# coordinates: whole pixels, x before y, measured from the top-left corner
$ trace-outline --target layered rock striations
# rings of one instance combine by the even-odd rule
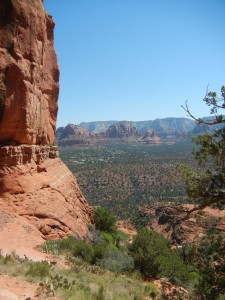
[[[0,143],[37,144],[48,144],[53,142],[54,138],[58,105],[57,104],[59,88],[59,71],[56,54],[54,48],[53,32],[54,28],[54,23],[51,17],[46,14],[41,0],[1,0],[0,5]]]
[[[25,218],[28,223],[38,228],[41,236],[46,239],[50,239],[62,237],[72,234],[76,234],[81,237],[87,234],[87,224],[92,221],[92,211],[81,192],[74,177],[63,162],[59,159],[57,147],[51,145],[54,140],[56,124],[59,83],[59,72],[54,45],[53,33],[54,23],[51,17],[44,10],[42,0],[1,0],[0,5],[0,146],[0,213],[5,212]]]
[[[0,170],[0,208],[6,211],[12,212],[24,217],[31,223],[37,227],[45,239],[55,239],[69,235],[75,234],[83,238],[87,233],[87,224],[91,222],[92,218],[92,211],[81,192],[73,175],[62,161],[58,157],[57,147],[43,146],[32,146],[22,145],[20,146],[6,146],[0,148],[0,159],[1,163]]]

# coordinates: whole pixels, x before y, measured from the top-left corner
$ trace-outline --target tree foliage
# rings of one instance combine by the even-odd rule
[[[184,108],[191,117],[195,119],[198,124],[216,125],[218,128],[211,132],[205,132],[205,133],[193,138],[193,141],[197,144],[197,149],[193,151],[199,168],[196,170],[188,166],[184,166],[180,168],[182,171],[184,179],[186,183],[187,191],[189,198],[193,200],[201,208],[212,205],[216,205],[218,207],[224,207],[225,203],[225,119],[223,115],[218,113],[225,108],[225,86],[222,86],[221,91],[221,97],[219,98],[215,92],[207,92],[205,97],[203,100],[210,108],[210,113],[215,116],[209,120],[195,118],[190,111],[187,102]]]
[[[115,225],[116,219],[116,218],[110,211],[105,208],[101,207],[99,207],[94,210],[94,219],[96,227],[96,229],[102,231],[110,233],[114,233],[116,229]]]
[[[185,245],[185,252],[186,260],[193,262],[196,268],[197,281],[195,285],[195,299],[217,300],[221,299],[225,299],[225,242],[223,234],[217,230],[213,229],[208,231],[198,242],[190,245]]]
[[[219,294],[225,296],[225,242],[223,236],[217,232],[217,233],[208,234],[204,237],[202,239],[197,250],[196,256],[197,256],[196,262],[201,275],[201,279],[198,286],[197,293],[201,295],[202,299],[211,299],[209,300],[218,299]]]
[[[134,260],[135,266],[145,277],[152,278],[164,277],[168,278],[172,282],[177,283],[183,285],[188,278],[188,269],[187,265],[183,262],[178,252],[170,248],[170,243],[163,235],[153,231],[146,229],[144,229],[139,231],[132,244],[130,247],[130,252]]]

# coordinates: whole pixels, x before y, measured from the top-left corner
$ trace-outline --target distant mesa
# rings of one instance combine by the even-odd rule
[[[100,122],[99,127],[97,123],[98,122],[94,122],[96,127],[89,126],[85,126],[85,129],[77,125],[69,124],[65,127],[59,127],[56,132],[56,143],[60,146],[82,146],[94,144],[101,143],[109,139],[126,139],[133,138],[137,140],[139,136],[138,130],[136,128],[132,123],[126,121],[122,121],[109,126],[109,128],[105,122]],[[86,128],[89,128],[92,127],[93,131],[89,132]],[[106,130],[104,131],[100,131],[100,128]],[[98,127],[97,133],[95,128]],[[89,123],[81,123],[86,125]]]
[[[113,138],[125,138],[135,136],[136,138],[139,134],[137,128],[129,122],[125,121],[115,124],[110,126],[106,131],[106,137]]]
[[[62,128],[57,129],[56,135],[58,138],[58,145],[60,146],[64,146],[83,145],[89,145],[90,143],[90,139],[91,135],[87,129],[79,127],[79,126],[71,124],[69,124],[64,128],[60,127]]]
[[[132,121],[106,121],[84,122],[77,125],[69,124],[65,127],[59,127],[56,132],[56,143],[60,146],[92,145],[93,144],[104,143],[112,139],[116,140],[120,139],[139,142],[149,144],[161,144],[162,142],[173,143],[178,139],[182,139],[188,137],[193,129],[196,127],[195,122],[186,118],[166,118],[164,119],[160,119],[145,121],[140,121],[136,122]]]
[[[143,121],[105,121],[83,122],[77,125],[69,124],[65,127],[59,127],[56,132],[56,143],[60,146],[74,146],[79,145],[83,146],[104,143],[111,140],[123,139],[123,140],[140,142],[145,144],[158,145],[162,143],[173,144],[180,140],[185,139],[197,134],[211,131],[219,128],[223,125],[216,126],[198,125],[193,120],[186,118],[174,118],[167,118]],[[208,120],[209,116],[202,119]]]

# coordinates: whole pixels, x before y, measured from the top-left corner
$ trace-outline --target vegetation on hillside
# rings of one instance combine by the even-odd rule
[[[109,271],[96,265],[91,265],[80,258],[72,255],[72,259],[68,262],[69,266],[66,268],[60,268],[57,266],[53,266],[44,261],[40,262],[34,262],[30,260],[21,258],[14,254],[4,256],[0,255],[0,274],[6,274],[24,279],[28,281],[36,283],[38,285],[36,294],[43,299],[56,295],[66,300],[104,300],[108,299],[117,300],[119,299],[124,300],[139,300],[155,295],[159,294],[159,290],[156,284],[152,283],[145,283],[141,278],[139,273],[134,273],[127,276]]]
[[[140,230],[132,242],[129,244],[126,235],[118,231],[115,227],[115,221],[111,221],[109,226],[106,216],[112,214],[105,209],[98,209],[97,217],[103,220],[101,224],[107,231],[99,231],[91,224],[89,228],[90,232],[89,239],[85,241],[77,240],[73,236],[63,240],[53,241],[47,241],[42,247],[42,251],[59,255],[65,255],[73,269],[79,271],[80,265],[84,264],[87,272],[94,273],[101,277],[103,282],[105,276],[117,274],[118,278],[123,275],[131,280],[139,274],[139,281],[142,288],[144,285],[143,278],[147,282],[161,277],[161,288],[146,287],[142,289],[141,293],[138,297],[137,290],[131,290],[127,299],[147,299],[146,290],[150,291],[148,295],[153,297],[149,299],[188,299],[187,295],[185,291],[181,290],[174,292],[174,298],[165,294],[163,290],[163,283],[168,281],[172,283],[186,288],[189,292],[189,298],[195,300],[208,299],[206,300],[223,299],[225,291],[224,278],[225,278],[224,259],[224,239],[219,235],[215,235],[211,232],[196,243],[192,245],[184,245],[178,249],[172,249],[170,241],[166,239],[163,235],[156,232],[145,229]],[[117,295],[117,291],[111,294],[112,300]],[[218,251],[222,251],[222,256],[217,255]],[[70,280],[74,281],[74,277],[71,275]],[[106,291],[104,282],[102,289]],[[102,299],[108,299],[106,295]],[[118,299],[124,299],[120,295]]]
[[[192,139],[198,146],[193,152],[196,164],[185,151],[174,151],[175,146],[166,148],[159,147],[155,148],[144,145],[116,145],[106,148],[90,149],[80,152],[73,169],[71,158],[67,160],[68,164],[77,174],[78,180],[89,201],[93,204],[108,206],[119,216],[128,216],[134,220],[134,212],[136,207],[154,201],[186,201],[193,201],[196,205],[193,209],[199,209],[211,205],[223,208],[225,204],[225,127],[221,126],[218,130],[202,133]],[[115,265],[121,260],[117,265],[122,265],[122,260],[128,261],[128,255],[131,259],[129,271],[135,270],[141,272],[144,277],[150,278],[165,277],[173,283],[180,284],[188,288],[192,298],[212,300],[225,298],[225,240],[216,229],[211,229],[207,234],[191,245],[182,245],[180,250],[171,249],[170,242],[158,233],[145,229],[141,229],[130,246],[123,248],[123,256],[112,254],[116,249],[111,248],[110,263],[107,259],[107,250],[101,252],[100,260],[91,261],[97,265],[104,256],[107,262],[100,266],[109,269],[113,260]],[[200,124],[208,125],[225,124],[225,119],[218,111],[225,108],[225,87],[221,87],[222,98],[218,98],[215,92],[207,92],[204,100],[211,108],[211,112],[214,116],[213,120],[196,119],[191,113],[186,102],[185,110]],[[178,175],[180,170],[186,185],[187,195],[180,179],[173,180]],[[99,210],[100,221],[107,223],[103,216],[107,214],[106,209]],[[115,230],[112,226],[107,234],[112,236],[108,240],[114,241]],[[174,167],[185,159],[186,165],[179,166],[179,172]],[[140,228],[147,224],[139,220]],[[87,156],[88,151],[92,151],[92,158]],[[127,214],[120,209],[126,207]],[[90,169],[86,168],[88,162]],[[174,152],[170,152],[171,148]]]
[[[155,232],[151,232],[145,229],[139,232],[137,236],[131,244],[128,244],[128,237],[123,233],[116,229],[115,224],[115,219],[109,211],[101,208],[97,208],[94,214],[96,217],[96,226],[90,225],[89,228],[90,233],[88,240],[84,241],[71,237],[63,240],[53,241],[47,241],[42,247],[42,251],[59,255],[66,255],[69,262],[74,268],[78,268],[77,263],[79,259],[89,266],[89,270],[95,270],[96,274],[101,273],[104,278],[106,272],[116,273],[119,279],[122,274],[131,280],[134,276],[139,277],[141,286],[145,286],[144,290],[139,292],[132,290],[127,299],[148,299],[147,297],[151,297],[150,299],[167,299],[162,289],[153,284],[144,284],[143,277],[147,282],[159,278],[165,278],[161,283],[162,287],[165,282],[170,281],[181,286],[188,287],[194,284],[195,282],[190,274],[196,268],[190,264],[183,261],[178,251],[170,248],[170,242],[161,235]],[[187,293],[181,289],[177,294],[180,295],[177,299],[186,299]],[[111,294],[111,299],[116,299],[115,294]],[[104,231],[98,230],[100,221],[101,227]],[[110,216],[110,222],[108,221],[107,216]],[[108,299],[105,296],[101,299]],[[105,291],[105,286],[102,287]]]
[[[77,149],[60,149],[60,156],[77,178],[79,186],[90,204],[93,206],[103,206],[109,208],[119,218],[135,217],[139,206],[145,205],[155,201],[162,202],[186,202],[187,200],[184,182],[182,181],[176,168],[177,163],[187,162],[194,164],[191,154],[192,146],[191,141],[185,141],[172,145],[165,145],[157,146],[143,145],[132,143],[123,143],[113,142],[105,146]]]
[[[68,268],[62,269],[44,262],[33,262],[27,259],[22,259],[14,254],[4,256],[0,255],[0,273],[22,277],[38,283],[37,295],[48,296],[58,295],[65,299],[71,300],[76,299],[130,299],[134,300],[155,299],[166,299],[221,300],[225,299],[225,239],[216,226],[210,226],[204,236],[200,237],[190,245],[184,243],[175,248],[171,244],[163,235],[145,228],[148,221],[145,216],[138,219],[135,214],[141,205],[154,201],[186,202],[190,200],[196,204],[195,209],[199,209],[212,205],[220,208],[225,206],[225,127],[221,127],[214,132],[202,134],[194,138],[197,148],[193,153],[197,164],[190,156],[190,143],[167,146],[150,147],[146,145],[128,144],[112,144],[107,147],[77,150],[61,151],[61,155],[78,178],[79,183],[89,202],[97,206],[94,210],[94,216],[95,224],[89,224],[89,233],[85,241],[72,236],[61,240],[45,242],[40,249],[45,252],[63,256],[67,260]],[[211,113],[216,115],[213,120],[197,119],[200,124],[225,124],[223,116],[218,114],[219,109],[225,109],[225,87],[222,87],[222,105],[216,95],[210,91],[203,100],[211,107]],[[119,217],[129,217],[140,225],[136,237],[128,241],[129,237],[116,228],[116,216],[106,208],[108,206]],[[184,160],[190,163],[181,167],[179,172],[176,168],[176,164]],[[186,190],[181,178],[176,178],[181,171],[186,184]],[[169,292],[166,287],[171,283],[175,285]],[[187,105],[185,109],[192,116]],[[154,279],[160,279],[157,286]]]

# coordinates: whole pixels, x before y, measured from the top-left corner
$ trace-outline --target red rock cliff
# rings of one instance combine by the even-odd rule
[[[92,211],[81,192],[73,175],[58,157],[57,147],[49,145],[54,141],[57,112],[57,105],[59,86],[59,72],[53,38],[54,23],[51,17],[47,15],[43,7],[42,0],[0,0],[0,7],[0,215],[5,212],[25,218],[27,223],[38,228],[41,236],[47,239],[62,237],[72,234],[76,234],[80,236],[85,236],[87,232],[87,224],[92,221]]]
[[[41,0],[1,0],[0,3],[0,143],[7,143],[44,144],[53,142],[55,133],[57,110],[58,108],[57,103],[59,87],[59,71],[56,54],[54,49],[53,38],[54,23],[51,17],[46,14]]]

